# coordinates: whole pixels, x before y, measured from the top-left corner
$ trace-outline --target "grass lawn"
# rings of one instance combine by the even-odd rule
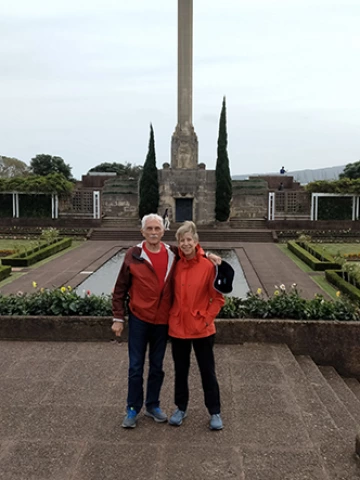
[[[328,283],[324,275],[321,274],[317,275],[312,275],[311,278],[316,284],[334,300],[337,300],[336,294],[337,290]],[[303,271],[307,273],[313,272],[313,270],[305,263],[293,253],[288,249],[286,244],[277,244],[278,248],[286,255],[293,260],[296,265]],[[342,246],[344,244],[321,244],[324,245],[338,245]]]
[[[19,249],[30,248],[33,244],[35,247],[35,239],[33,240],[19,239],[0,239],[0,250],[14,250]]]
[[[315,243],[314,246],[320,247],[324,247],[327,252],[334,256],[338,255],[340,251],[341,256],[342,255],[352,253],[360,253],[360,243],[324,243],[318,244],[320,243]]]
[[[84,243],[84,241],[78,240],[73,240],[71,247],[61,251],[33,265],[26,267],[26,271],[32,270],[37,268],[49,262],[78,247]],[[13,272],[10,277],[8,277],[2,281],[0,281],[0,288],[10,283],[20,277],[27,273],[26,272],[22,273],[21,271],[18,272]],[[0,247],[0,251],[3,248],[10,248],[6,246],[7,247]],[[29,248],[31,241],[27,244],[28,248]]]
[[[329,295],[333,300],[337,300],[338,299],[336,295],[337,289],[335,289],[332,285],[328,283],[324,275],[316,275],[311,277],[317,285]]]

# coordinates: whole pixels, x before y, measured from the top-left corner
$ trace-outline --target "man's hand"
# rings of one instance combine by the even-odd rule
[[[222,262],[222,258],[212,253],[208,253],[207,256],[208,259],[215,265],[220,265]]]
[[[124,327],[124,323],[122,322],[113,322],[113,323],[111,328],[113,332],[114,332],[117,337],[120,337],[123,331]]]

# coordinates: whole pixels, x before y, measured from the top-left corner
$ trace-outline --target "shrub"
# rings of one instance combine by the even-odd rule
[[[51,227],[49,228],[43,229],[41,232],[40,239],[46,242],[48,245],[55,241],[59,236],[59,230],[55,228]]]
[[[9,276],[10,276],[11,272],[11,267],[9,266],[4,266],[0,265],[0,282]]]
[[[337,288],[343,293],[347,295],[350,299],[359,304],[360,304],[360,290],[357,284],[353,285],[348,281],[348,273],[340,270],[326,270],[325,274],[327,281],[333,285]]]
[[[250,294],[244,299],[233,297],[227,297],[226,302],[217,318],[246,318],[312,320],[360,320],[359,308],[347,300],[341,298],[335,302],[326,300],[317,295],[311,300],[302,299],[295,288],[288,293],[284,287],[275,292],[273,296],[267,299],[260,294]],[[69,287],[62,287],[55,290],[46,290],[42,289],[30,294],[21,294],[4,296],[0,294],[0,315],[33,315],[56,316],[112,316],[112,295],[92,295],[89,291],[82,297]]]

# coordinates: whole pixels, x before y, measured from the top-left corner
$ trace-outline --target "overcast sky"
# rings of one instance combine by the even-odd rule
[[[76,179],[100,162],[143,164],[147,151],[150,121],[154,126],[158,169],[170,159],[170,144],[177,117],[177,0],[0,0],[0,155],[15,157],[28,163],[36,154],[43,153],[60,156],[72,166]],[[199,162],[205,162],[209,170],[215,168],[218,127],[222,98],[226,94],[230,167],[232,175],[276,171],[283,165],[289,170],[340,165],[360,160],[360,0],[194,0],[194,64],[193,121],[199,140]]]

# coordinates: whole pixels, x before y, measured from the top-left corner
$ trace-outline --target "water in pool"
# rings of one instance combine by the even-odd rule
[[[97,295],[104,294],[110,294],[113,289],[121,266],[125,255],[125,250],[118,253],[103,265],[76,288],[77,293],[80,295],[87,291]],[[220,256],[230,264],[231,264],[235,271],[235,275],[233,285],[233,290],[230,296],[245,298],[249,288],[240,263],[235,251],[231,250],[210,250],[214,253]]]

